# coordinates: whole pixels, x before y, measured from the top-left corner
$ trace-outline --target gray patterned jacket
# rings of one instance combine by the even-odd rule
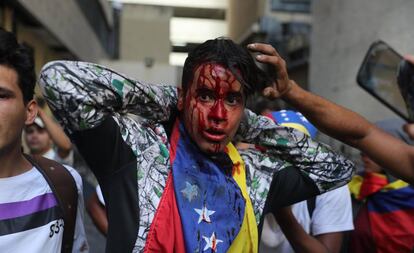
[[[103,191],[108,210],[109,226],[107,252],[139,252],[143,249],[148,231],[158,205],[170,169],[169,144],[165,122],[171,119],[177,103],[177,89],[172,86],[156,86],[133,80],[102,66],[83,62],[55,61],[43,66],[40,78],[40,85],[43,93],[55,116],[78,147],[98,179]],[[267,198],[269,203],[267,209],[271,210],[278,207],[288,205],[346,184],[353,174],[353,163],[332,151],[329,147],[312,140],[297,130],[277,125],[269,118],[257,115],[247,110],[236,135],[246,142],[263,146],[268,150],[264,153],[256,150],[239,151],[246,165],[247,183],[257,219],[261,218]],[[136,114],[144,119],[139,122],[131,119],[130,114]]]

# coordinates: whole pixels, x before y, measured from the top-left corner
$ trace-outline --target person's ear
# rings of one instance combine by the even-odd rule
[[[180,88],[177,89],[178,93],[178,96],[177,107],[179,111],[182,111],[184,107],[184,93],[182,89]]]
[[[32,100],[28,102],[26,106],[26,116],[25,125],[29,125],[33,124],[34,121],[37,115],[38,109],[37,102],[34,100]]]

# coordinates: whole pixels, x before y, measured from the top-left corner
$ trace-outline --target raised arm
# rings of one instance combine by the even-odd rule
[[[272,169],[268,171],[270,177],[273,173],[288,167],[293,167],[299,170],[301,174],[305,175],[310,178],[317,187],[321,193],[346,184],[351,178],[353,174],[354,164],[349,160],[337,153],[327,146],[313,140],[303,133],[295,129],[276,124],[272,119],[264,116],[259,116],[250,111],[246,110],[244,118],[240,125],[237,137],[246,142],[258,145],[261,147],[266,158],[255,158],[249,160],[258,160],[252,163],[261,170],[266,171],[266,167]],[[262,156],[255,152],[254,157],[258,157]]]
[[[265,151],[260,151],[256,149],[241,150],[240,154],[243,158],[246,168],[247,179],[250,186],[250,196],[258,221],[263,213],[273,212],[282,207],[290,205],[344,185],[349,182],[353,174],[354,165],[352,162],[337,154],[324,145],[316,143],[302,133],[294,129],[276,125],[270,118],[269,120],[269,127],[272,123],[276,127],[263,130],[257,129],[262,132],[257,138],[264,145]]]
[[[163,187],[165,180],[168,160],[165,155],[168,151],[168,138],[163,123],[171,118],[177,102],[177,93],[175,87],[150,85],[127,78],[109,69],[95,64],[80,62],[58,61],[50,63],[43,67],[39,82],[43,93],[51,109],[97,178],[106,199],[110,199],[106,206],[109,228],[108,232],[107,251],[126,252],[131,252],[137,239],[137,232],[140,239],[145,237],[155,208],[153,203],[158,203],[158,196],[152,191],[145,191],[143,187]],[[141,116],[145,120],[136,120],[130,117],[130,113]],[[122,229],[126,233],[119,233],[117,229]]]
[[[63,159],[67,158],[72,150],[72,144],[69,138],[64,132],[62,128],[51,118],[42,110],[44,109],[39,108],[38,111],[38,115],[42,120],[44,123],[45,127],[51,138],[54,144],[56,145],[59,157]]]
[[[243,122],[239,130],[240,136],[248,137],[245,141],[252,143],[259,144],[261,151],[255,149],[241,150],[240,152],[246,167],[247,179],[250,185],[250,196],[258,221],[263,212],[274,211],[280,208],[301,201],[346,184],[352,177],[355,164],[334,152],[325,145],[317,143],[298,130],[278,125],[269,118],[251,114],[246,119],[249,123]]]
[[[383,167],[388,169],[392,174],[408,182],[414,183],[414,148],[393,137],[376,127],[358,114],[304,90],[298,86],[295,82],[289,79],[286,68],[286,64],[273,47],[265,44],[256,44],[248,46],[250,49],[264,54],[257,58],[261,62],[274,65],[278,75],[278,79],[275,82],[272,87],[265,89],[264,94],[269,97],[275,99],[280,97],[293,106],[299,111],[321,131],[352,146],[361,150]]]
[[[347,109],[308,92],[293,84],[291,91],[285,95],[285,100],[294,106],[322,131],[329,135],[361,150],[379,164],[383,167],[388,169],[392,174],[409,182],[414,183],[414,148],[386,133],[369,122],[361,116]]]
[[[175,87],[171,86],[157,86],[130,79],[107,68],[99,65],[85,62],[61,61],[55,61],[47,64],[42,69],[39,82],[44,95],[53,111],[55,116],[62,124],[67,132],[92,128],[98,125],[102,122],[110,115],[114,113],[122,114],[131,113],[138,115],[148,120],[159,122],[167,121],[176,105],[177,97],[177,92]]]

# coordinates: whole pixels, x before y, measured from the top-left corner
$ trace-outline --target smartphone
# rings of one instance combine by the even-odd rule
[[[401,95],[403,96],[407,109],[410,122],[414,122],[414,65],[411,63],[405,60],[404,60],[400,63],[397,77],[397,81],[400,89]]]
[[[408,66],[413,65],[403,60],[403,57],[383,41],[375,41],[370,47],[359,69],[357,76],[357,83],[365,90],[402,118],[409,122],[414,122],[413,111],[414,100],[410,98],[414,97],[414,92],[411,96],[407,96],[407,89],[411,84],[406,82],[407,77],[399,83],[399,76],[414,75],[414,72],[410,73],[406,71],[410,68],[404,67],[404,63]]]

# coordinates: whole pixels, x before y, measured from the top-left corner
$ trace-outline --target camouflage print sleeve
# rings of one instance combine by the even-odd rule
[[[176,87],[170,86],[159,86],[142,83],[142,82],[130,79],[107,68],[99,65],[85,62],[65,61],[54,61],[45,65],[41,71],[39,83],[45,98],[53,111],[55,116],[65,128],[68,133],[78,130],[82,130],[92,128],[104,121],[106,117],[115,113],[120,114],[133,113],[151,121],[162,122],[168,119],[177,102],[177,94]]]
[[[246,181],[249,187],[249,195],[251,199],[258,224],[263,213],[271,212],[276,213],[279,208],[290,205],[308,199],[321,193],[315,182],[303,171],[275,157],[268,156],[258,150],[251,149],[239,151],[242,157],[246,167]]]
[[[251,154],[256,161],[257,166],[251,166],[253,170],[260,169],[264,169],[261,165],[265,163],[267,168],[271,168],[280,170],[289,166],[299,169],[301,173],[307,175],[315,184],[321,193],[341,186],[347,183],[352,177],[354,170],[354,164],[343,156],[336,153],[327,146],[313,140],[301,132],[295,129],[281,126],[273,122],[270,118],[257,115],[247,110],[244,118],[241,123],[237,134],[237,138],[249,143],[259,145],[265,149],[264,153],[265,157],[257,157],[257,153]]]
[[[284,162],[279,159],[275,157],[268,157],[266,156],[258,150],[250,149],[246,150],[239,150],[239,152],[244,161],[246,173],[246,182],[248,187],[250,199],[251,199],[256,218],[257,223],[259,223],[272,180],[272,175],[276,172],[282,167]]]

